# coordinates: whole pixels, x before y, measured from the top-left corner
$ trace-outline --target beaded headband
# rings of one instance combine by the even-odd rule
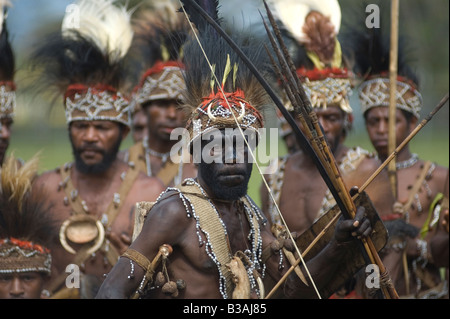
[[[0,273],[11,273],[34,272],[41,272],[49,274],[51,273],[51,255],[48,249],[40,245],[34,244],[29,241],[25,241],[10,237],[12,238],[0,239]]]
[[[338,105],[344,112],[349,113],[353,112],[349,102],[349,98],[352,93],[352,87],[350,79],[350,75],[346,69],[338,68],[331,68],[307,70],[302,67],[297,70],[298,75],[302,80],[306,95],[307,95],[311,102],[311,106],[314,108],[327,108],[328,105]]]
[[[185,84],[183,76],[183,71],[184,67],[178,62],[172,61],[166,62],[158,62],[143,75],[141,82],[135,89],[133,96],[133,103],[143,104],[151,101],[163,99],[170,99],[183,101],[183,90],[185,90]]]
[[[188,122],[187,126],[190,136],[190,143],[192,143],[203,134],[213,130],[214,129],[235,128],[239,125],[243,130],[247,129],[251,129],[258,132],[258,129],[264,127],[262,114],[245,100],[244,92],[238,88],[235,92],[229,93],[225,93],[225,99],[222,92],[214,93],[204,99],[203,103],[195,110]]]
[[[128,99],[115,89],[109,86],[99,85],[88,87],[82,84],[69,85],[65,95],[65,112],[67,125],[74,121],[91,121],[102,120],[119,122],[129,127],[131,126],[130,119],[132,107]]]
[[[359,90],[359,98],[361,105],[361,110],[363,114],[371,108],[381,106],[390,106],[390,83],[389,78],[381,77],[377,77],[364,82],[362,84]],[[416,117],[419,118],[423,101],[420,92],[411,85],[402,80],[402,77],[398,77],[397,81],[396,100],[396,107],[411,113]]]
[[[10,81],[4,82],[0,81],[0,119],[7,118],[14,118],[14,113],[16,106],[16,99],[15,84]]]

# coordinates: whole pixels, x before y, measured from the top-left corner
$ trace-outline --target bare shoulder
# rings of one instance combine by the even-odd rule
[[[358,171],[373,172],[381,166],[382,164],[381,160],[380,160],[375,156],[370,153],[368,153],[363,158],[358,166]]]
[[[435,164],[435,172],[437,175],[438,176],[442,178],[442,180],[445,180],[449,178],[448,173],[449,175],[449,168],[447,167],[442,166],[437,164]]]
[[[439,187],[442,187],[442,191],[447,187],[448,189],[449,177],[449,168],[436,164],[435,169],[432,175],[432,179],[434,179]]]
[[[135,181],[132,188],[132,192],[136,194],[147,194],[144,196],[153,201],[165,190],[165,186],[159,178],[155,177],[150,177],[139,171],[139,174]]]
[[[185,232],[190,233],[194,223],[195,219],[190,216],[177,191],[175,190],[169,189],[160,195],[161,196],[157,202],[151,207],[146,216],[141,233],[134,242],[133,245],[145,251],[149,248],[147,244],[149,236],[152,238],[152,243],[159,243],[152,248],[158,247],[162,243],[166,243],[171,245],[182,244]]]
[[[180,197],[180,192],[175,189],[168,189],[161,193],[159,198],[148,214],[156,217],[160,217],[163,213],[165,218],[169,218],[173,217],[178,218],[182,216],[186,217],[188,213],[186,207],[183,203],[182,199]]]
[[[35,178],[33,183],[34,185],[46,188],[54,187],[52,186],[57,185],[61,182],[61,175],[58,167],[57,169],[49,170],[44,172],[40,174]]]

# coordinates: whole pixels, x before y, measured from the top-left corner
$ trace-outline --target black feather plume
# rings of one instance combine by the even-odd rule
[[[32,54],[30,61],[32,68],[41,71],[41,76],[38,86],[44,86],[44,90],[50,87],[56,87],[59,93],[64,93],[67,88],[70,84],[79,83],[87,85],[93,85],[101,83],[109,85],[116,89],[120,89],[124,79],[124,70],[122,61],[113,61],[110,56],[103,53],[101,49],[90,40],[78,33],[74,32],[72,37],[65,37],[60,33],[56,33],[49,36]]]
[[[231,65],[237,65],[236,81],[233,81],[233,75],[230,74],[223,88],[225,92],[233,92],[237,89],[241,90],[245,93],[245,97],[248,102],[255,107],[264,112],[270,106],[272,106],[272,102],[267,93],[252,72],[241,60],[239,56],[222,37],[217,38],[213,27],[209,26],[205,26],[205,30],[198,35],[204,51],[203,52],[196,40],[192,40],[187,43],[184,49],[184,63],[186,67],[185,76],[186,88],[186,111],[190,113],[203,102],[203,98],[211,95],[212,89],[209,81],[212,77],[209,63],[214,66],[215,79],[221,82],[224,77],[224,73],[227,62],[227,56],[229,56]],[[239,33],[235,33],[230,35],[234,41],[260,72],[270,81],[274,81],[270,63],[263,42],[249,34]],[[216,82],[214,92],[218,92]],[[204,54],[208,57],[208,61],[203,58]]]
[[[12,81],[14,77],[15,69],[15,60],[14,55],[8,36],[8,32],[6,24],[6,21],[4,21],[2,31],[0,35],[0,81]]]
[[[361,13],[366,11],[360,9],[357,14],[352,14],[353,19],[346,19],[339,36],[345,56],[350,57],[354,72],[363,80],[370,77],[377,76],[388,73],[390,64],[390,16],[389,12],[386,8],[380,12],[380,27],[368,28],[365,23],[366,15],[361,15]],[[417,88],[419,84],[419,78],[411,66],[414,59],[413,54],[414,50],[411,47],[412,41],[404,35],[400,33],[398,45],[398,75],[403,77],[414,83]]]
[[[222,20],[219,17],[219,0],[180,0],[183,4],[184,9],[188,15],[190,19],[194,24],[198,30],[203,30],[207,28],[208,24],[203,17],[201,17],[195,7],[194,3],[198,5],[212,18],[220,25]]]
[[[140,19],[134,21],[134,28],[135,32],[132,46],[133,58],[138,59],[141,63],[140,69],[146,69],[154,65],[158,61],[162,61],[165,59],[172,61],[177,61],[181,59],[183,50],[183,46],[190,36],[190,28],[184,16],[180,15],[180,19],[170,25],[161,20],[155,19],[146,19],[145,15]],[[163,57],[163,46],[166,51],[168,57]]]

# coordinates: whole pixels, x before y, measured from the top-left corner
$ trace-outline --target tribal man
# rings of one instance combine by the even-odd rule
[[[134,208],[137,201],[154,201],[165,188],[159,179],[147,176],[134,167],[123,162],[117,156],[121,143],[129,132],[130,120],[130,103],[121,92],[123,73],[123,59],[129,48],[133,34],[130,22],[130,13],[123,7],[118,7],[109,0],[82,0],[75,2],[79,9],[80,27],[73,26],[73,12],[67,13],[63,21],[61,34],[52,35],[34,54],[33,61],[44,70],[44,78],[54,82],[42,82],[55,85],[64,96],[65,112],[75,162],[64,164],[59,168],[44,173],[34,182],[35,186],[43,185],[49,194],[48,200],[52,205],[51,212],[59,223],[60,236],[53,250],[53,264],[52,277],[48,287],[52,298],[88,298],[94,296],[103,278],[130,243],[134,224]],[[71,286],[67,285],[67,278],[70,274],[79,280]]]
[[[298,75],[310,100],[329,146],[338,164],[347,187],[361,186],[381,164],[369,152],[359,147],[349,148],[343,144],[352,124],[353,116],[349,101],[351,90],[351,72],[346,68],[345,60],[341,58],[341,48],[337,38],[339,27],[340,10],[339,5],[328,7],[319,1],[314,8],[307,8],[300,1],[298,6],[287,8],[289,12],[299,11],[295,16],[304,18],[305,22],[299,30],[295,29],[295,23],[284,16],[286,8],[272,7],[273,14],[277,16],[288,32],[285,34],[286,42],[295,53],[293,59],[296,66]],[[302,233],[320,216],[334,206],[335,202],[313,161],[302,149],[280,159],[277,173],[265,176],[271,191],[289,229],[293,232]],[[391,212],[393,201],[392,195],[384,187],[388,181],[386,175],[379,175],[366,190],[368,194],[380,214],[384,212]],[[270,217],[272,223],[282,224],[277,207],[269,198],[268,190],[263,183],[261,190],[263,211]],[[322,35],[330,40],[331,44],[319,46],[318,31],[327,32]],[[290,100],[284,104],[290,105]],[[291,105],[288,109],[293,110]]]
[[[133,102],[147,117],[146,134],[141,142],[137,143],[127,150],[123,156],[125,161],[133,162],[138,169],[150,176],[157,176],[167,186],[179,185],[184,178],[196,176],[196,169],[189,156],[182,157],[173,149],[179,142],[180,136],[171,134],[178,128],[184,128],[186,123],[186,115],[181,108],[184,98],[182,93],[185,88],[183,73],[184,66],[181,61],[183,45],[189,33],[184,17],[176,13],[176,7],[169,1],[161,8],[157,7],[139,12],[140,15],[134,18],[135,39],[136,50],[142,51],[139,61],[146,61],[147,67],[133,93]]]
[[[389,244],[384,250],[387,268],[389,267],[402,298],[439,298],[448,294],[447,282],[442,281],[438,267],[434,265],[430,245],[430,241],[439,222],[441,209],[448,209],[449,183],[449,169],[421,158],[411,151],[408,144],[396,156],[396,181],[397,199],[393,214],[382,216],[391,234]],[[382,28],[367,32],[364,27],[361,31],[349,30],[353,44],[355,59],[355,73],[361,76],[363,81],[359,89],[359,99],[369,137],[379,157],[383,161],[389,156],[388,149],[390,91],[389,68],[389,47],[384,44],[390,42],[383,39]],[[419,121],[422,104],[422,97],[418,88],[418,79],[408,64],[404,38],[400,38],[399,44],[398,65],[395,135],[396,147],[415,129]],[[448,243],[443,242],[444,247],[448,248]]]
[[[288,268],[280,250],[280,244],[271,233],[265,218],[246,192],[253,165],[250,154],[264,124],[263,110],[272,104],[267,95],[250,71],[239,63],[240,59],[227,43],[206,25],[199,30],[199,43],[194,40],[185,47],[186,82],[187,92],[186,106],[191,114],[187,124],[189,135],[189,147],[198,166],[197,178],[188,178],[175,188],[168,188],[149,210],[144,209],[145,215],[142,228],[136,231],[136,238],[105,279],[96,298],[128,298],[132,297],[151,298],[263,298],[266,278],[278,281]],[[308,265],[320,292],[315,292],[309,279],[300,279],[294,272],[287,279],[282,290],[285,296],[295,298],[316,298],[318,294],[326,296],[333,289],[324,287],[335,282],[335,272],[340,265],[347,265],[348,258],[355,260],[347,254],[356,243],[356,238],[351,239],[352,235],[366,237],[372,229],[366,210],[359,206],[355,220],[342,220],[337,225],[335,233],[322,251],[309,260]],[[267,64],[265,51],[260,42],[258,48],[251,40],[243,37],[242,32],[236,42],[263,74]],[[202,57],[204,51],[211,65]]]

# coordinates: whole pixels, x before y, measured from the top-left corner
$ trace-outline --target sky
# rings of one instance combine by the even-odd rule
[[[16,50],[20,50],[26,47],[31,41],[36,40],[31,37],[32,31],[40,26],[45,24],[50,21],[61,21],[64,15],[66,6],[72,2],[71,0],[12,0],[13,7],[9,9],[7,21],[11,41],[13,46]]]

